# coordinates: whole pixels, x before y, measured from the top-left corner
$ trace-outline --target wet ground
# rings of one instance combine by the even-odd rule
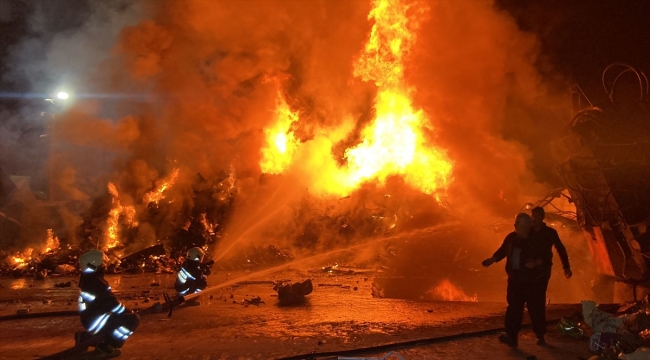
[[[124,348],[122,359],[273,359],[315,352],[337,351],[501,327],[505,304],[496,302],[423,302],[394,299],[372,298],[373,274],[341,275],[286,269],[279,272],[248,278],[246,283],[220,289],[202,296],[200,306],[177,309],[169,319],[164,313],[142,317],[140,326]],[[519,359],[532,352],[540,359],[576,359],[576,355],[587,355],[588,343],[562,338],[552,334],[550,340],[554,347],[538,349],[529,334],[522,339],[521,351],[515,352],[497,343],[494,335],[408,349],[396,350],[406,359]],[[0,321],[0,359],[31,359],[59,351],[72,346],[74,332],[82,329],[77,316]],[[30,313],[67,310],[76,310],[77,278],[52,278],[44,280],[1,278],[0,315],[16,314],[20,310],[29,309]],[[129,309],[149,307],[160,294],[173,284],[174,276],[143,274],[139,275],[110,275],[106,278]],[[307,305],[299,307],[279,307],[270,281],[283,279],[300,281],[309,278],[313,280],[314,288]],[[569,315],[581,308],[577,305],[553,305],[549,305],[549,318]],[[241,273],[217,272],[208,279],[212,286],[247,274]],[[242,300],[260,296],[265,303],[258,306],[242,304]],[[56,288],[54,284],[71,281],[70,288]],[[367,355],[380,358],[385,352]]]

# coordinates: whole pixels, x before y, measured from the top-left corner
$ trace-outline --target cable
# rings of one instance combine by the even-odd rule
[[[639,73],[643,76],[643,77],[645,81],[646,87],[645,96],[647,97],[650,93],[650,84],[646,75],[642,72]]]
[[[0,316],[0,321],[15,320],[27,319],[47,317],[53,317],[74,316],[78,316],[80,312],[76,311],[60,311],[44,312],[34,313],[20,314]]]
[[[631,66],[625,63],[617,62],[618,63],[613,63],[606,67],[602,75],[601,80],[603,87],[609,98],[613,104],[613,95],[614,89],[616,82],[622,74],[630,71],[635,73],[639,81],[641,92],[641,100],[642,102],[644,97],[643,82],[640,75],[638,71]],[[626,69],[619,73],[612,84],[611,90],[607,88],[606,79],[606,75],[609,70],[620,65]]]

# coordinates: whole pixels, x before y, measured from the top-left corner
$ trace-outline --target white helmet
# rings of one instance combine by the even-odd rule
[[[189,260],[202,261],[204,257],[205,253],[204,252],[201,248],[197,247],[192,247],[194,248],[189,249],[187,253],[187,259]]]
[[[91,273],[95,271],[95,270],[103,265],[104,253],[98,250],[92,250],[82,255],[79,260],[80,262],[80,268],[82,272],[87,273]]]

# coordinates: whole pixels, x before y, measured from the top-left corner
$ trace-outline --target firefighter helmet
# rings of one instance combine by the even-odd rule
[[[93,272],[97,269],[103,265],[104,255],[102,251],[96,250],[92,250],[82,255],[79,260],[80,262],[80,267],[81,271],[85,273],[89,273]]]
[[[189,249],[187,253],[187,259],[197,261],[202,261],[204,257],[205,253],[204,252],[201,248],[197,247],[192,247],[194,248]]]

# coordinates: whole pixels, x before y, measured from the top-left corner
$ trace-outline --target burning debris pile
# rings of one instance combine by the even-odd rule
[[[30,276],[41,279],[53,274],[66,275],[74,273],[78,266],[78,258],[81,254],[81,250],[70,248],[61,249],[58,245],[58,239],[52,235],[52,230],[48,229],[49,236],[44,251],[37,251],[32,248],[25,249],[24,251],[17,253],[0,252],[0,275],[4,274],[11,275],[15,277]]]
[[[53,273],[59,265],[66,265],[67,273],[71,273],[70,267],[76,269],[78,254],[91,249],[101,248],[107,256],[107,271],[112,272],[159,272],[168,273],[172,272],[187,249],[196,246],[206,248],[214,246],[223,233],[223,224],[227,222],[232,212],[232,206],[236,193],[234,174],[222,173],[213,180],[207,180],[198,173],[191,185],[169,193],[179,175],[179,170],[175,168],[169,176],[159,181],[153,190],[145,194],[141,202],[134,202],[131,196],[124,196],[115,183],[108,183],[106,194],[95,199],[83,217],[83,221],[74,235],[61,231],[65,236],[59,240],[52,229],[44,230],[46,237],[41,242],[42,249],[26,248],[19,251],[0,253],[0,273],[18,276],[36,276],[45,272]],[[191,193],[188,199],[178,195],[182,190]],[[20,223],[16,227],[20,238]],[[133,254],[124,256],[129,250]]]

